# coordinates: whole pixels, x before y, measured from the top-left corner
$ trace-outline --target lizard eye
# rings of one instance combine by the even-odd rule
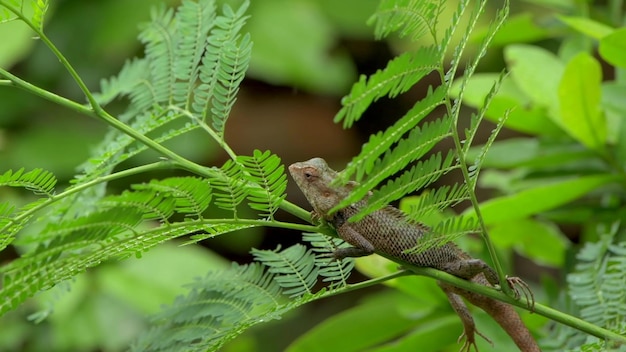
[[[317,172],[316,172],[310,168],[303,170],[303,174],[306,179],[310,181],[311,180],[318,176]]]

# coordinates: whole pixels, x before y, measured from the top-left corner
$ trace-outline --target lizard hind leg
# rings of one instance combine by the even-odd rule
[[[459,337],[457,341],[459,343],[463,340],[465,340],[459,352],[471,352],[472,346],[475,351],[479,351],[476,344],[475,335],[478,335],[484,339],[493,346],[493,342],[488,338],[477,330],[472,316],[465,303],[459,295],[453,292],[453,288],[450,286],[442,282],[438,282],[438,284],[442,289],[446,295],[452,307],[460,318],[463,325],[463,332]]]

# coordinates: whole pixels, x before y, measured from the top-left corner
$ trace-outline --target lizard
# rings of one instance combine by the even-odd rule
[[[339,237],[353,246],[335,249],[331,256],[338,261],[348,257],[358,257],[378,253],[421,267],[431,267],[472,282],[487,286],[499,286],[499,280],[495,270],[482,260],[474,258],[460,249],[452,242],[417,253],[411,253],[406,251],[416,246],[418,242],[430,229],[421,223],[409,222],[403,212],[393,206],[389,205],[368,215],[357,222],[348,222],[349,218],[359,212],[367,203],[367,197],[332,214],[328,212],[347,197],[358,184],[353,180],[344,185],[334,185],[339,173],[329,167],[323,158],[314,158],[307,161],[294,163],[288,167],[290,174],[312,207],[312,218],[324,221],[334,227]],[[465,339],[461,351],[478,350],[475,339],[476,334],[492,342],[477,330],[472,316],[462,298],[487,312],[509,335],[521,351],[526,352],[540,351],[539,346],[512,306],[503,302],[441,282],[438,282],[461,321],[464,328],[459,340]],[[507,277],[507,282],[512,288],[517,284],[528,290],[527,285],[518,277]]]

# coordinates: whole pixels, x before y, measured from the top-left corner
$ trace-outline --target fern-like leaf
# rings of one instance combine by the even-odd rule
[[[117,221],[116,226],[123,231],[114,233],[110,230],[106,236],[102,229],[106,220],[102,213],[94,215],[96,220],[101,219],[100,223],[101,227],[90,230],[92,240],[100,237],[101,241],[81,241],[81,237],[78,232],[72,231],[80,231],[79,223],[88,223],[88,228],[92,228],[87,221],[79,219],[74,223],[68,223],[72,228],[65,231],[65,238],[70,238],[77,241],[65,243],[63,238],[54,238],[49,244],[39,246],[36,255],[31,255],[12,262],[2,268],[2,274],[3,284],[1,293],[3,298],[0,302],[0,315],[17,306],[25,300],[41,290],[49,288],[107,260],[122,260],[134,255],[138,257],[144,252],[161,243],[198,231],[202,226],[201,222],[188,221],[161,226],[135,235],[126,228],[130,220],[142,218],[140,211],[132,216],[128,215],[128,209],[123,209],[115,214],[125,219]],[[223,234],[250,226],[248,225],[224,224],[213,224],[214,235]],[[60,235],[63,228],[57,228]]]
[[[369,174],[378,158],[388,150],[391,145],[401,139],[404,134],[412,129],[426,116],[435,108],[445,101],[446,93],[445,89],[440,87],[433,91],[429,88],[427,95],[425,98],[417,102],[412,109],[408,111],[405,115],[386,130],[371,136],[368,142],[364,144],[361,151],[346,167],[341,173],[340,176],[343,181],[349,180],[356,173],[356,180],[360,181],[364,174]]]
[[[257,184],[261,188],[251,188],[248,197],[250,207],[256,210],[263,212],[261,216],[271,219],[286,195],[285,193],[287,181],[283,166],[280,158],[268,151],[263,152],[255,150],[252,157],[243,156],[239,156],[237,160],[245,167],[243,176],[253,184]]]
[[[317,269],[315,265],[315,257],[311,250],[302,245],[297,244],[281,251],[279,246],[275,251],[253,249],[252,253],[255,259],[267,266],[270,273],[277,275],[276,280],[279,285],[284,289],[284,293],[293,297],[300,296],[304,294],[312,294],[313,287],[317,281]]]
[[[474,162],[473,165],[469,166],[468,168],[470,180],[469,184],[472,189],[474,189],[478,181],[478,177],[485,158],[488,151],[495,141],[495,140],[505,123],[509,115],[510,110],[507,110],[502,118],[498,122],[495,127],[492,131],[486,143],[483,145]]]
[[[176,81],[174,84],[174,101],[183,105],[186,110],[190,110],[193,97],[193,91],[197,83],[197,79],[199,72],[199,68],[205,49],[205,42],[210,30],[215,24],[215,19],[217,15],[215,1],[184,1],[178,9],[176,13],[175,20],[177,25],[176,36],[177,39],[174,63],[174,70]]]
[[[449,242],[453,242],[459,238],[470,234],[479,232],[480,228],[474,218],[469,218],[458,216],[443,221],[432,228],[420,239],[416,246],[406,251],[406,253],[422,253],[428,250],[442,246]]]
[[[240,186],[239,182],[243,177],[243,171],[241,165],[229,159],[221,168],[214,170],[221,176],[219,177],[211,178],[209,181],[214,190],[215,199],[214,204],[223,209],[228,210],[233,212],[233,217],[237,219],[237,206],[245,199],[248,194],[248,189]]]
[[[346,258],[341,261],[331,260],[333,251],[338,248],[342,248],[349,247],[349,244],[338,238],[334,238],[323,235],[319,233],[303,233],[303,241],[310,243],[316,256],[315,260],[315,264],[318,268],[318,274],[323,278],[322,282],[330,282],[330,289],[345,287],[348,285],[347,280],[351,273],[354,267],[354,258]]]
[[[343,199],[334,209],[340,209],[361,199],[372,189],[385,179],[407,167],[409,164],[425,155],[429,151],[440,141],[450,135],[450,119],[448,117],[424,124],[422,128],[416,127],[412,130],[408,137],[401,140],[395,148],[386,151],[382,159],[377,160],[369,174],[368,178],[351,192],[349,196]]]
[[[147,24],[143,26],[142,31],[139,36],[140,41],[146,46],[145,51],[150,71],[151,79],[152,100],[156,103],[169,104],[173,102],[173,91],[174,83],[176,79],[174,73],[174,57],[176,49],[176,43],[173,36],[174,20],[174,12],[171,8],[167,8],[163,5],[153,8],[151,15],[151,21]]]
[[[44,18],[46,13],[48,9],[48,0],[38,0],[30,2],[33,10],[32,20],[35,27],[42,31],[43,31]]]
[[[40,31],[42,31],[44,18],[48,8],[48,0],[5,0],[0,7],[0,23],[8,22],[19,19],[23,19],[26,21],[30,21],[32,25]],[[26,9],[30,7],[30,10]]]
[[[147,82],[149,74],[149,69],[148,60],[135,58],[131,60],[127,60],[118,75],[107,79],[102,79],[100,83],[100,93],[94,95],[97,102],[102,105],[107,104],[119,96],[129,96],[132,106],[136,107],[138,111],[145,110],[151,106],[152,100],[151,89]]]
[[[211,188],[207,180],[193,177],[176,177],[152,181],[148,184],[133,185],[133,189],[140,190],[149,191],[171,197],[175,200],[175,210],[180,213],[196,215],[199,219],[202,213],[209,205],[212,197]],[[164,208],[163,212],[168,211]]]
[[[465,185],[454,184],[453,186],[443,186],[435,190],[430,190],[421,194],[417,203],[411,206],[407,216],[408,220],[414,222],[418,222],[434,211],[440,211],[454,206],[463,201],[469,200],[469,196],[467,188]]]
[[[624,294],[626,290],[626,248],[626,243],[622,242],[615,244],[611,243],[619,226],[614,226],[610,229],[596,242],[586,244],[577,255],[578,262],[575,271],[567,276],[567,281],[569,285],[569,294],[575,304],[579,307],[582,318],[591,323],[616,331],[624,327],[619,325],[626,319],[626,312],[622,309],[626,304],[626,298]]]
[[[242,37],[239,33],[248,17],[244,15],[248,5],[244,3],[236,12],[226,5],[223,8],[223,15],[217,16],[215,25],[207,39],[206,51],[200,67],[199,77],[202,83],[194,90],[194,102],[191,110],[206,119],[212,117],[214,128],[219,135],[223,135],[224,125],[234,101],[238,87],[248,66],[251,49],[251,44],[248,34]]]
[[[381,39],[394,32],[399,32],[400,37],[408,36],[414,42],[426,33],[430,33],[434,35],[439,17],[445,8],[444,5],[447,1],[439,0],[434,1],[412,0],[382,0],[375,14],[367,21],[370,24],[375,21],[375,28],[374,32],[377,39]]]
[[[441,153],[437,153],[425,161],[421,161],[397,178],[390,180],[382,187],[378,190],[374,191],[366,206],[358,213],[351,218],[350,221],[358,221],[367,215],[373,212],[411,192],[415,191],[426,186],[435,181],[443,175],[457,166],[453,166],[454,157],[454,153],[449,153],[445,159],[442,159]]]
[[[27,189],[38,195],[44,195],[50,197],[53,195],[54,187],[57,181],[54,175],[51,173],[42,169],[35,169],[25,173],[23,168],[14,172],[11,170],[5,172],[4,174],[0,175],[0,186],[22,187]]]
[[[193,283],[189,294],[184,297],[178,297],[172,306],[157,315],[154,319],[155,325],[149,332],[142,335],[132,347],[132,351],[217,351],[226,343],[247,329],[257,324],[280,318],[284,313],[319,297],[324,292],[314,295],[305,295],[297,299],[286,301],[276,280],[276,276],[257,263],[246,266],[233,265],[229,270],[211,272],[204,278]]]
[[[176,198],[164,194],[160,194],[157,192],[143,191],[129,192],[131,191],[126,191],[119,195],[109,196],[103,199],[100,204],[105,207],[124,207],[140,209],[144,220],[158,220],[161,222],[167,222],[170,217],[174,214],[176,207]]]
[[[426,75],[434,70],[439,66],[440,54],[436,46],[427,46],[419,49],[415,52],[409,52],[402,54],[390,61],[385,69],[379,70],[368,78],[363,74],[357,83],[353,85],[350,93],[342,99],[342,107],[335,117],[335,122],[343,121],[344,128],[348,128],[361,117],[363,113],[370,105],[373,102],[384,96],[394,97],[405,92]]]

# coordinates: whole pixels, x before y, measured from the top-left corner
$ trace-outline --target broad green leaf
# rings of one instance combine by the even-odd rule
[[[456,314],[451,312],[448,314],[438,314],[422,320],[408,334],[397,340],[394,340],[384,345],[373,348],[368,352],[402,352],[406,351],[437,352],[442,351],[452,344],[456,344],[459,335],[461,330],[460,320]],[[481,341],[477,340],[480,348],[486,348],[481,346]],[[484,331],[481,324],[481,332]],[[488,335],[492,338],[491,334]]]
[[[561,80],[564,69],[564,64],[552,53],[536,46],[524,45],[510,45],[505,48],[504,55],[513,80],[523,93],[530,98],[533,103],[546,108],[550,117],[555,118],[558,114],[558,85]]]
[[[626,67],[626,28],[621,28],[602,38],[599,44],[599,53],[602,58],[614,66]]]
[[[535,16],[529,12],[523,12],[509,17],[505,23],[498,31],[495,35],[493,41],[493,45],[504,45],[512,43],[533,42],[550,37],[550,32],[544,28],[537,25],[534,21]],[[488,31],[488,27],[486,27],[476,33],[472,38],[472,40],[477,42],[485,37]]]
[[[601,97],[601,87],[602,73],[600,65],[593,57],[586,53],[580,53],[571,60],[567,65],[558,89],[560,112],[560,124],[571,136],[591,149],[601,150],[606,142],[607,136],[607,130],[606,119],[600,107]]]
[[[533,219],[524,218],[510,221],[506,221],[496,224],[490,228],[489,232],[492,240],[495,245],[500,248],[512,248],[521,254],[531,259],[535,262],[557,267],[562,267],[565,257],[565,251],[569,245],[568,240],[554,224],[537,221]]]
[[[570,27],[592,38],[596,39],[600,39],[609,34],[613,31],[613,28],[604,24],[585,17],[563,16],[557,16],[557,18],[566,24]]]
[[[510,77],[505,77],[502,81],[500,88],[491,102],[490,106],[486,113],[486,117],[491,121],[498,122],[507,111],[510,111],[504,126],[508,128],[522,132],[537,135],[560,135],[563,131],[548,117],[545,107],[533,106],[529,97],[525,95]],[[464,95],[464,103],[472,107],[479,109],[483,107],[484,101],[490,90],[500,75],[496,73],[478,73],[469,78]],[[459,79],[453,83],[450,95],[453,97],[458,97],[459,92],[462,81],[463,80]]]
[[[523,166],[528,166],[536,168],[549,167],[568,164],[574,162],[586,162],[590,159],[594,159],[598,157],[594,152],[587,149],[576,143],[557,143],[553,145],[542,142],[534,138],[513,138],[499,141],[498,141],[491,146],[484,161],[484,166],[505,169],[510,169]],[[481,150],[482,146],[471,148],[468,158],[471,160]]]
[[[516,219],[521,219],[548,210],[552,209],[572,201],[601,186],[622,180],[618,175],[594,175],[574,178],[528,189],[515,194],[492,199],[481,204],[480,207],[483,218],[486,225],[492,225]],[[475,217],[473,209],[468,209],[463,215]]]
[[[433,310],[434,306],[417,306],[413,298],[402,294],[396,291],[392,291],[377,295],[365,303],[336,315],[328,319],[297,339],[286,351],[292,352],[317,351],[362,351],[404,334],[408,331]]]

